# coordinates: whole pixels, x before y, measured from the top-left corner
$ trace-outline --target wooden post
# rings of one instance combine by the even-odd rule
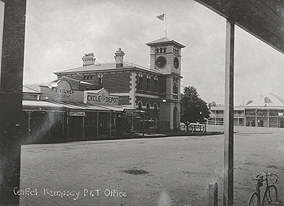
[[[67,131],[67,139],[69,139],[70,130],[69,125],[69,117],[70,119],[69,114],[69,110],[67,110],[66,113],[66,117]]]
[[[210,183],[209,186],[209,206],[218,206],[218,184],[216,183]]]
[[[255,111],[255,127],[258,127],[258,122],[257,109]]]
[[[270,118],[269,109],[267,110],[268,122],[268,127],[270,127]]]
[[[64,112],[61,112],[62,128],[62,138],[64,138],[65,124],[65,116]]]
[[[82,125],[83,123],[82,128],[83,126],[83,132],[82,135],[84,140],[85,136],[85,116],[83,116]]]
[[[28,135],[30,139],[31,129],[31,114],[32,112],[31,111],[27,111],[28,117]]]
[[[143,138],[145,134],[145,112],[143,115]]]
[[[26,139],[22,134],[21,136],[23,122],[25,121],[22,116],[22,95],[23,73],[24,58],[25,28],[26,0],[0,0],[0,33],[1,31],[0,40],[0,59],[0,124],[0,177],[0,205],[19,205],[19,196],[14,194],[12,190],[16,187],[20,188],[20,163],[21,143]]]
[[[116,123],[117,119],[117,114],[115,111],[114,116],[114,138],[116,138],[117,134],[117,121]]]
[[[100,138],[99,137],[99,112],[96,113],[97,119],[96,124],[97,130],[96,128],[97,133],[96,131],[97,135],[96,133],[97,136],[96,139]]]
[[[110,111],[109,116],[110,114],[109,123],[109,128],[110,126],[109,131],[109,136],[111,139],[111,127],[112,127],[111,123],[112,123],[111,119],[112,115],[112,111]]]
[[[226,25],[226,45],[225,80],[225,102],[224,125],[224,136],[225,134],[224,143],[224,181],[223,204],[225,206],[234,206],[234,197],[233,192],[234,184],[233,186],[234,170],[234,148],[233,121],[234,95],[234,32],[235,34],[234,27],[235,27],[234,23],[227,20]]]

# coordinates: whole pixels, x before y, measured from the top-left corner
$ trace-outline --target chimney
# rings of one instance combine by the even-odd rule
[[[116,68],[122,68],[123,66],[123,57],[125,54],[121,49],[120,47],[118,50],[118,51],[115,52],[115,56],[114,56],[116,64]]]
[[[90,54],[85,54],[85,57],[84,55],[82,59],[83,61],[83,66],[85,66],[94,65],[95,63],[96,57],[95,59],[94,53],[88,53]]]

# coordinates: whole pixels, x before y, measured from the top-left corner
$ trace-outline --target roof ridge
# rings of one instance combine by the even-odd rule
[[[277,95],[270,92],[271,96],[272,95],[284,104],[284,100],[280,97]]]

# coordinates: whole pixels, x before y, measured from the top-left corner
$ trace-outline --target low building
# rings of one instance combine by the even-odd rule
[[[223,125],[224,123],[224,111],[225,107],[224,105],[221,105],[217,106],[211,106],[210,111],[210,117],[208,121],[208,124],[219,125]],[[244,107],[243,107],[239,106],[241,107],[234,107],[234,125],[237,126],[245,126],[245,111]]]
[[[272,93],[270,93],[261,96],[253,101],[249,101],[247,105],[245,106],[234,107],[234,126],[244,126],[265,127],[273,127],[284,128],[284,116],[283,118],[284,110],[284,100],[278,96]],[[224,117],[224,106],[212,106],[210,109],[211,115],[210,113],[210,118],[208,122],[210,124],[219,125],[223,125]]]

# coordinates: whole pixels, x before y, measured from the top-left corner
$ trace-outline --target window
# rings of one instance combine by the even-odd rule
[[[154,77],[154,92],[158,92],[158,77]]]
[[[175,79],[173,81],[173,92],[174,94],[178,94],[178,81],[179,80]]]
[[[98,76],[98,86],[100,90],[103,86],[102,83],[102,81],[103,75],[101,74],[99,75]]]
[[[142,80],[143,74],[138,74],[138,89],[141,90],[143,89]]]
[[[147,103],[146,106],[147,110],[146,108],[146,119],[150,119],[150,103]]]
[[[159,47],[161,48],[156,48],[156,53],[166,53],[167,49],[166,47]]]
[[[151,91],[151,76],[149,75],[147,75],[147,91]]]
[[[154,107],[154,117],[155,119],[159,117],[158,116],[157,104],[155,102]]]
[[[142,110],[142,102],[138,102],[138,109],[141,110]]]
[[[86,75],[85,77],[84,75],[84,80],[92,80],[93,79],[93,75]]]

